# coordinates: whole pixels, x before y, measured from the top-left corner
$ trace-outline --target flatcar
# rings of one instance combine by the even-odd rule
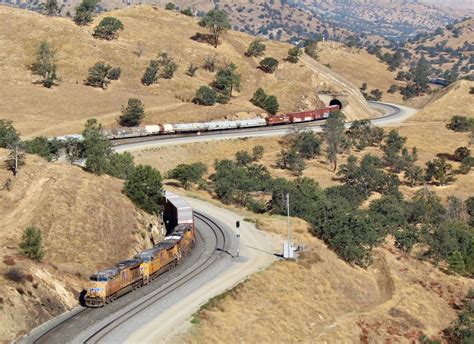
[[[188,254],[195,242],[195,232],[193,216],[193,211],[189,204],[179,196],[166,191],[163,215],[169,235],[165,237],[163,241],[151,248],[143,251],[134,256],[133,259],[123,261],[112,267],[99,271],[90,277],[89,286],[86,290],[85,305],[89,307],[101,307],[121,296],[148,283],[160,275],[176,266],[184,256]]]

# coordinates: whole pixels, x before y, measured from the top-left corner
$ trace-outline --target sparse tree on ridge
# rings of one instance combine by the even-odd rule
[[[58,15],[59,14],[61,10],[58,4],[57,0],[46,0],[44,7],[47,15],[52,16]]]
[[[174,3],[170,2],[168,2],[165,6],[165,10],[169,10],[172,11],[176,10],[176,5]]]
[[[94,37],[108,40],[112,40],[118,37],[118,32],[124,29],[122,22],[118,19],[114,17],[106,17],[101,20],[99,24],[95,27],[93,35]]]
[[[287,61],[293,63],[297,63],[303,52],[302,51],[299,47],[295,46],[296,47],[291,48],[288,50],[288,54]]]
[[[245,55],[249,57],[258,57],[263,56],[266,49],[266,47],[262,39],[258,38],[251,42]]]
[[[231,62],[230,64],[226,66],[219,69],[216,75],[216,79],[214,83],[215,88],[229,97],[232,97],[232,91],[235,89],[240,92],[241,78],[240,74],[236,74],[237,66]]]
[[[135,98],[129,98],[127,107],[122,107],[122,115],[119,119],[119,125],[130,127],[134,126],[138,126],[141,122],[145,115],[144,106],[140,100]]]
[[[56,51],[47,41],[42,41],[38,47],[36,55],[36,61],[32,64],[31,69],[34,74],[39,76],[42,78],[41,82],[43,86],[47,88],[51,88],[59,78],[57,74],[57,68],[55,58]]]
[[[77,25],[86,25],[93,21],[92,16],[98,1],[96,0],[82,0],[82,2],[75,8],[75,12],[74,21]]]
[[[201,20],[199,23],[200,26],[207,28],[210,32],[213,39],[213,44],[216,49],[219,42],[219,37],[227,30],[231,28],[227,12],[223,10],[217,9],[213,9],[208,12]]]
[[[159,64],[157,60],[150,60],[149,65],[146,70],[143,76],[141,81],[143,85],[148,86],[152,85],[153,84],[158,80],[159,74]]]
[[[278,67],[279,61],[271,57],[267,57],[261,61],[260,64],[260,69],[265,72],[268,73],[273,73]]]
[[[320,59],[319,58],[317,51],[317,41],[314,41],[310,40],[305,43],[304,52],[309,56],[316,60]]]
[[[111,80],[115,80],[119,79],[122,70],[118,67],[115,68],[108,64],[104,62],[97,62],[94,66],[90,68],[88,72],[88,76],[85,83],[90,86],[101,87],[102,89],[106,89]]]

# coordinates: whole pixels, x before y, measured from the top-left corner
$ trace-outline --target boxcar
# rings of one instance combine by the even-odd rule
[[[288,115],[284,114],[285,115],[275,115],[267,117],[266,120],[267,124],[270,125],[289,124],[290,122],[290,118]]]

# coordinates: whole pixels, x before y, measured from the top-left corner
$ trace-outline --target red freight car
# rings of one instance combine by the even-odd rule
[[[287,124],[291,123],[289,115],[285,114],[281,115],[276,115],[267,117],[266,120],[268,125],[272,125]]]

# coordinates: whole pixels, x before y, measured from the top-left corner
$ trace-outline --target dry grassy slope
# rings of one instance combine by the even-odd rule
[[[379,61],[377,57],[369,54],[363,50],[349,48],[342,44],[334,42],[320,42],[318,48],[320,62],[324,64],[329,64],[334,71],[349,80],[359,88],[365,81],[368,86],[367,94],[372,89],[379,89],[383,92],[383,96],[382,100],[390,102],[402,103],[402,96],[397,92],[394,94],[389,94],[387,91],[392,84],[399,86],[403,84],[395,80],[396,72],[392,72],[388,70],[387,65]]]
[[[281,62],[279,69],[273,76],[256,69],[259,60],[244,57],[244,52],[254,37],[242,33],[230,32],[224,35],[221,43],[217,49],[207,44],[196,42],[190,39],[196,32],[202,32],[195,19],[177,13],[144,6],[136,6],[98,16],[91,26],[79,27],[67,18],[51,18],[23,10],[0,7],[0,45],[0,93],[10,101],[0,103],[0,117],[13,119],[19,130],[25,135],[41,134],[54,135],[81,131],[86,118],[97,117],[107,125],[114,125],[122,106],[129,97],[138,97],[144,102],[147,110],[146,123],[165,123],[182,121],[205,120],[237,116],[254,116],[262,111],[248,102],[254,91],[261,86],[279,98],[281,112],[322,105],[315,94],[329,89],[336,91],[357,92],[339,84],[328,84],[303,63],[291,64],[282,61],[290,45],[267,41],[267,55],[278,58]],[[178,99],[191,99],[198,87],[210,83],[215,76],[201,69],[194,78],[184,75],[189,62],[202,66],[205,56],[218,54],[220,63],[229,62],[236,63],[242,76],[242,91],[226,106],[201,107]],[[59,86],[49,90],[31,83],[33,77],[27,67],[33,61],[36,45],[45,38],[58,49],[58,69],[62,80]],[[181,66],[172,80],[160,80],[157,85],[146,87],[141,85],[140,80],[149,60],[156,57],[160,51],[167,51]],[[82,85],[89,67],[102,60],[122,68],[122,77],[105,91]],[[94,26],[106,15],[116,16],[124,23],[125,29],[117,40],[111,42],[94,39],[91,34]],[[368,115],[367,106],[362,100],[353,99],[361,112],[349,113],[353,117]],[[140,58],[133,53],[139,41],[143,42],[145,49],[144,55]],[[28,30],[17,30],[18,27],[28,27]]]
[[[445,29],[442,35],[438,35],[430,37],[425,40],[425,44],[429,46],[434,46],[438,43],[444,41],[442,40],[447,40],[447,46],[456,49],[462,47],[465,41],[472,43],[473,42],[474,28],[474,18],[469,18],[458,23],[454,25],[454,28],[460,29],[462,32],[458,37],[454,37],[453,30],[449,30]],[[464,52],[464,54],[470,55],[473,52]]]
[[[112,265],[118,261],[129,257],[151,244],[144,241],[147,225],[151,223],[157,226],[157,220],[136,209],[127,197],[121,193],[122,181],[106,176],[97,177],[72,166],[46,162],[40,158],[33,156],[27,156],[27,162],[15,179],[4,169],[0,169],[0,270],[0,292],[5,312],[1,313],[0,340],[12,340],[19,334],[77,304],[77,297],[89,275],[101,268]],[[43,262],[38,264],[18,256],[18,248],[23,230],[30,225],[42,230],[45,255]],[[14,258],[17,267],[32,276],[33,282],[15,283],[4,277],[8,267],[5,260],[6,255]],[[1,190],[8,178],[13,179],[11,191]],[[7,156],[7,150],[0,150],[0,162]],[[23,295],[17,288],[24,290]]]
[[[450,120],[453,115],[461,115],[469,117],[474,117],[474,108],[473,103],[474,99],[474,95],[469,93],[471,88],[474,87],[474,82],[466,80],[459,80],[445,89],[441,89],[437,92],[423,100],[422,106],[422,110],[417,113],[410,121],[415,122],[421,122],[440,121],[445,122]]]
[[[194,327],[184,338],[184,342],[199,343],[240,342],[357,342],[367,340],[371,342],[383,342],[389,339],[404,342],[417,339],[421,332],[433,336],[446,327],[457,316],[450,304],[459,301],[474,284],[470,279],[445,275],[430,264],[400,254],[390,241],[382,248],[375,249],[374,264],[366,270],[346,264],[321,242],[310,235],[308,224],[298,219],[292,219],[294,238],[298,244],[305,244],[309,252],[304,259],[297,262],[279,262],[262,272],[255,274],[202,314],[200,324]],[[239,209],[233,209],[257,221],[259,228],[285,236],[286,217],[258,215]]]

